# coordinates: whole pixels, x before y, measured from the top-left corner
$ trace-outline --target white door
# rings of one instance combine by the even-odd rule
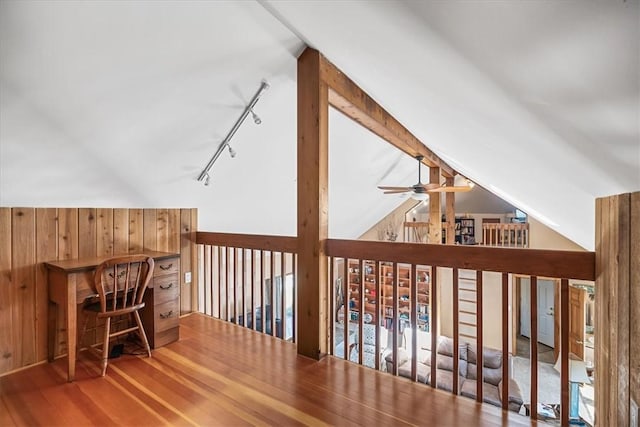
[[[538,302],[537,306],[538,316],[538,341],[550,347],[554,347],[554,282],[549,280],[543,280],[539,279],[537,292]],[[521,316],[520,323],[522,336],[530,337],[530,280],[527,278],[521,278],[521,293],[520,310]]]
[[[538,300],[538,341],[550,347],[554,347],[554,282],[549,280],[538,280],[538,288],[537,292]]]

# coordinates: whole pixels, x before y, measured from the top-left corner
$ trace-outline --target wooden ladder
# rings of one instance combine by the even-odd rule
[[[472,270],[459,270],[458,284],[459,290],[458,298],[459,304],[459,335],[464,338],[471,340],[477,339],[477,295],[476,272]]]

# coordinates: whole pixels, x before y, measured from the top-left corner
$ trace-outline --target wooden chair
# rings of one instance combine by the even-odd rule
[[[138,312],[146,305],[143,301],[144,293],[153,274],[154,260],[146,255],[129,255],[109,259],[100,264],[96,269],[94,279],[94,289],[100,301],[86,304],[82,309],[85,316],[81,337],[85,334],[88,321],[90,315],[96,315],[98,319],[105,319],[102,355],[102,377],[106,373],[109,351],[109,342],[111,338],[137,331],[142,342],[150,358],[151,350]],[[135,320],[136,326],[131,327],[111,333],[111,318],[130,314]]]

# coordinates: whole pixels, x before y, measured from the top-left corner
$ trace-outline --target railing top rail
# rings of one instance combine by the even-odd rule
[[[267,250],[292,253],[297,253],[297,238],[288,236],[258,235],[245,234],[225,233],[198,231],[196,234],[196,244],[201,244],[242,248],[258,250]]]
[[[567,251],[477,246],[428,244],[347,240],[330,239],[326,240],[326,255],[336,257],[385,261],[456,268],[530,275],[545,277],[590,280],[595,281],[595,252]]]

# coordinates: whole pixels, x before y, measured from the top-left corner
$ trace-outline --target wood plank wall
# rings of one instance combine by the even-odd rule
[[[640,403],[640,366],[639,362],[640,342],[637,337],[640,332],[640,319],[638,307],[640,298],[640,192],[636,192],[596,199],[596,286],[595,363],[596,425],[630,425],[631,400]]]
[[[181,259],[181,312],[186,313],[196,310],[197,254],[195,247],[195,233],[197,229],[197,209],[62,208],[6,208],[0,208],[0,375],[47,359],[47,337],[48,307],[47,272],[43,265],[45,261],[108,255],[130,252],[138,252],[144,249],[180,253]],[[185,273],[192,271],[192,283],[184,283]],[[64,327],[64,319],[59,319],[58,328]]]

